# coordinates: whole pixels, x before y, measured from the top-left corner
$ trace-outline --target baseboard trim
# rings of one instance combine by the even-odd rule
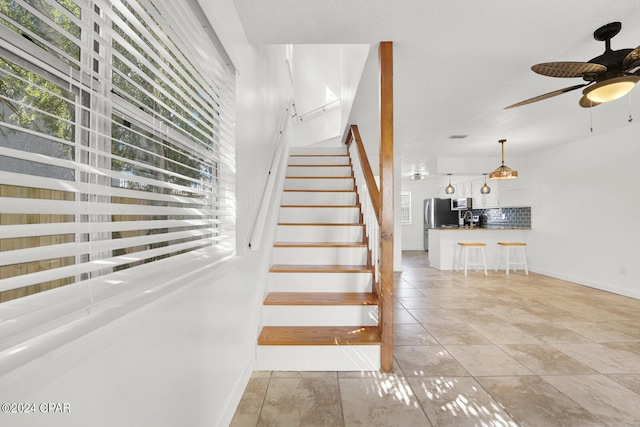
[[[554,278],[567,281],[592,288],[601,290],[636,299],[640,299],[640,292],[635,292],[631,290],[594,281],[584,278],[543,269],[533,267],[529,267],[529,271]]]
[[[230,395],[227,405],[218,422],[217,426],[229,426],[232,420],[253,372],[255,371],[256,365],[256,360],[251,358],[244,371],[238,380]]]

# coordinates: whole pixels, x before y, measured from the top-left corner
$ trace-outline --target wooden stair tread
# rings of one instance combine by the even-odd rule
[[[354,306],[367,305],[378,305],[378,300],[374,293],[367,292],[270,292],[264,300],[264,305],[303,305],[307,306],[338,305]]]
[[[366,247],[366,243],[362,242],[275,242],[274,247],[300,248],[304,247],[305,248],[355,248]]]
[[[373,267],[366,265],[307,265],[285,264],[275,264],[270,267],[270,272],[298,272],[321,273],[359,273],[364,272],[369,273],[373,272]]]
[[[308,167],[312,168],[319,167],[342,167],[351,168],[351,164],[289,164],[286,166],[291,167]]]
[[[313,190],[315,189],[301,190],[291,189],[289,190],[281,190],[287,193],[354,193],[357,191],[355,190]]]
[[[380,345],[380,336],[377,327],[373,326],[348,326],[344,327],[336,326],[326,326],[322,327],[318,326],[305,327],[285,326],[264,326],[258,338],[258,345]]]
[[[326,192],[339,193],[344,193],[346,192],[350,193],[354,193],[357,191],[354,189],[285,189],[284,192],[293,192],[314,193]]]
[[[324,227],[329,226],[359,226],[363,227],[366,225],[362,223],[279,223],[276,225],[281,226],[320,226]]]
[[[353,208],[359,209],[361,205],[281,205],[282,208],[348,208],[355,209]]]
[[[289,179],[356,179],[352,176],[287,176],[284,178]]]
[[[296,153],[290,154],[290,157],[339,157],[348,156],[350,155],[346,152],[344,153],[335,154],[327,153]]]
[[[355,189],[285,189],[284,192],[300,192],[309,193],[322,192],[343,193],[347,192],[354,193],[357,191]]]

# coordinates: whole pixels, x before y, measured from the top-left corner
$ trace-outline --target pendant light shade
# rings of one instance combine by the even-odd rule
[[[452,174],[447,174],[449,177],[449,183],[445,190],[445,193],[448,194],[454,194],[455,192],[455,186],[454,188],[451,184],[451,178],[450,178]]]
[[[480,190],[481,194],[488,194],[491,192],[491,188],[486,184],[487,173],[484,173],[484,184],[481,188]]]
[[[518,172],[504,165],[504,142],[506,142],[506,139],[502,139],[498,141],[502,147],[502,162],[501,166],[489,174],[489,178],[496,180],[503,180],[514,179],[518,177]]]

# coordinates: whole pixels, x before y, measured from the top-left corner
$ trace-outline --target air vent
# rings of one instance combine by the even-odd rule
[[[449,136],[449,139],[464,139],[469,136],[466,134],[456,134]]]

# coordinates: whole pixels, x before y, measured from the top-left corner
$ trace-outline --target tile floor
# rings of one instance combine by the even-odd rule
[[[536,274],[511,273],[507,278],[503,273],[490,272],[489,277],[472,271],[467,278],[461,273],[439,271],[429,267],[426,253],[422,251],[403,252],[403,272],[396,275],[396,300],[394,344],[394,372],[389,374],[369,372],[254,372],[232,422],[232,426],[527,426],[539,427],[562,426],[640,426],[640,301]]]

